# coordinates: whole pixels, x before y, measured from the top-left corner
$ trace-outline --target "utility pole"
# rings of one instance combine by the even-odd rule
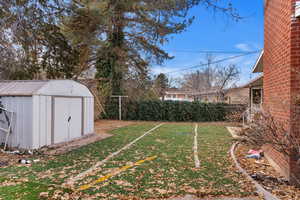
[[[119,119],[121,122],[122,118],[122,98],[128,98],[128,96],[124,96],[114,95],[110,97],[114,98],[118,98],[119,100]]]

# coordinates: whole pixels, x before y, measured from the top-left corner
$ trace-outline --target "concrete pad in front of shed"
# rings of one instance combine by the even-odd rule
[[[82,138],[77,139],[72,141],[58,144],[47,147],[46,148],[42,150],[44,154],[49,155],[58,155],[66,153],[73,150],[89,144],[105,139],[110,137],[113,136],[112,134],[104,133],[100,134],[91,134]]]

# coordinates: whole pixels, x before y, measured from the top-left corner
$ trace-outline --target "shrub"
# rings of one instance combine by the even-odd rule
[[[229,117],[226,117],[234,112],[238,109],[245,108],[240,106],[236,106],[220,103],[213,103],[191,102],[167,101],[158,101],[124,101],[122,104],[122,119],[127,120],[159,121],[165,121],[188,122],[201,122],[220,121],[224,121]],[[106,106],[106,115],[103,115],[102,118],[109,119],[118,119],[119,113],[119,107],[117,99],[112,99]]]

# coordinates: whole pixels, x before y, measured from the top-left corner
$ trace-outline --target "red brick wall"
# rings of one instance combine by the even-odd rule
[[[300,108],[299,104],[300,90],[300,18],[296,19],[292,19],[291,29],[291,117],[290,115],[291,121],[291,130],[292,134],[296,135],[298,139],[299,143],[300,141]],[[290,161],[290,166],[291,178],[292,180],[296,178],[298,178],[299,183],[297,182],[300,186],[300,166],[295,162],[297,162],[296,158],[291,157],[289,161]],[[292,8],[293,13],[295,10],[295,1],[297,0],[293,0],[292,2],[294,6]],[[298,156],[300,155],[295,155]]]
[[[300,92],[300,73],[296,73],[295,70],[300,70],[300,19],[293,19],[295,0],[267,0],[265,8],[265,48],[264,57],[264,103],[265,109],[273,115],[275,119],[285,125],[286,129],[298,134],[299,126],[299,120],[295,118],[295,108],[293,103],[294,99]],[[292,180],[294,175],[300,175],[298,167],[293,163],[291,158],[286,158],[279,153],[269,148],[267,152],[272,159],[278,164],[285,176]]]

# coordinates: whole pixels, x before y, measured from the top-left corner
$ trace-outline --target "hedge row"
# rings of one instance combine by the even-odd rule
[[[128,101],[122,103],[122,120],[131,120],[154,121],[165,121],[184,122],[188,121],[199,122],[222,121],[226,121],[226,116],[230,114],[239,110],[244,109],[244,106],[235,106],[226,104],[218,103],[212,103],[190,102],[168,101]],[[100,116],[105,119],[118,119],[119,115],[119,108],[118,101],[113,100],[106,105],[106,114]]]

